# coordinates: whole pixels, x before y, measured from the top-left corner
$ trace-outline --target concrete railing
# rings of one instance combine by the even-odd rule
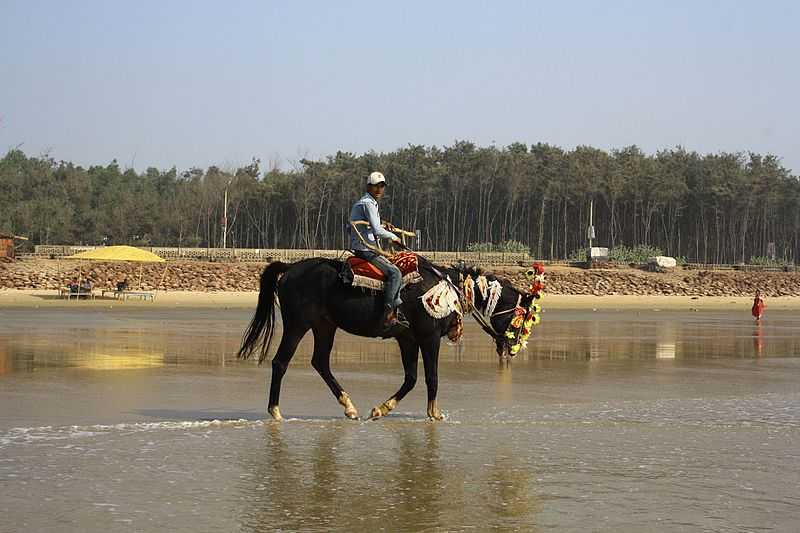
[[[237,262],[263,262],[276,261],[293,262],[314,257],[337,258],[343,256],[346,252],[342,250],[296,249],[200,248],[152,247],[138,247],[141,249],[149,251],[169,261],[197,260],[202,261]],[[533,259],[526,253],[420,251],[421,254],[433,261],[446,264],[460,260],[481,265],[504,266],[532,263]],[[33,257],[44,257],[61,258],[95,248],[91,246],[49,245],[36,245]]]
[[[337,258],[343,256],[346,252],[341,250],[301,249],[195,248],[161,247],[138,247],[156,254],[169,261],[184,261],[188,260],[222,262],[268,262],[275,261],[292,262],[314,257]],[[506,266],[529,265],[536,259],[525,253],[429,251],[418,252],[436,263],[447,264],[462,260],[468,263],[486,266]],[[764,265],[687,263],[678,267],[688,270],[728,270],[751,271],[782,271],[795,272],[799,270],[796,266],[772,266]],[[64,245],[36,245],[34,254],[17,254],[20,259],[27,257],[61,258],[97,247],[91,246]],[[546,265],[575,266],[581,264],[562,260],[539,260]]]

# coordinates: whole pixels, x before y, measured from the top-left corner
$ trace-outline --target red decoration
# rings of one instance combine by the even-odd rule
[[[367,261],[351,255],[347,260],[355,274],[382,281],[384,280],[383,273],[376,267]],[[391,257],[389,260],[399,268],[403,276],[418,270],[418,259],[417,255],[411,252],[400,252]]]

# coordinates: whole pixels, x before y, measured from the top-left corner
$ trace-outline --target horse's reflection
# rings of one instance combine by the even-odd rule
[[[458,456],[458,435],[450,428],[427,422],[394,420],[390,422],[359,424],[346,422],[267,424],[261,445],[242,456],[245,472],[239,487],[242,506],[240,517],[242,529],[254,532],[278,530],[423,530],[501,527],[532,529],[532,516],[539,509],[530,489],[530,468],[510,450],[496,449],[483,457],[484,452],[470,451]],[[453,445],[449,454],[442,444],[443,440]]]

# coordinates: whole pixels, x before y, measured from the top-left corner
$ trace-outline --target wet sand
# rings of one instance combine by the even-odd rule
[[[440,403],[448,418],[444,423],[426,422],[424,379],[387,419],[370,422],[349,422],[309,362],[311,339],[304,340],[285,378],[281,406],[289,420],[280,424],[263,419],[269,368],[232,357],[252,309],[232,304],[208,308],[171,307],[159,296],[155,305],[70,302],[41,306],[0,306],[0,531],[420,531],[546,530],[571,531],[792,531],[796,526],[800,481],[800,317],[771,306],[763,323],[756,326],[745,310],[605,310],[550,306],[528,349],[509,366],[499,365],[489,340],[470,322],[464,345],[444,347],[440,371]],[[362,412],[386,399],[403,380],[399,357],[394,343],[339,335],[333,357],[335,373]]]
[[[243,308],[254,309],[257,301],[258,292],[153,291],[156,296],[154,301],[144,301],[137,299],[122,301],[109,297],[98,297],[92,300],[66,300],[59,297],[57,292],[52,290],[10,290],[0,289],[0,308],[169,308],[219,308],[226,309]],[[544,309],[583,309],[616,310],[632,309],[697,311],[704,310],[725,310],[749,312],[753,299],[749,297],[715,297],[617,295],[596,296],[582,295],[552,295],[546,293],[542,302]],[[767,298],[768,310],[791,310],[800,311],[800,297],[783,297]]]

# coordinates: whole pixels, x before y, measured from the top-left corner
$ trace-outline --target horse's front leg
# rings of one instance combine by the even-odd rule
[[[419,345],[411,336],[406,336],[397,339],[401,350],[401,354],[404,370],[404,380],[399,390],[392,396],[380,405],[372,409],[370,418],[377,418],[388,415],[416,384],[417,376]]]
[[[441,341],[440,337],[434,336],[421,343],[421,348],[426,380],[428,400],[427,410],[427,414],[430,419],[437,420],[441,420],[444,418],[437,404],[438,380],[438,360]]]

